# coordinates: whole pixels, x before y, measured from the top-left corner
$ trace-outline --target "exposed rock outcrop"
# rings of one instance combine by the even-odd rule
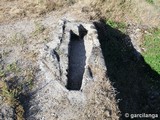
[[[97,32],[94,25],[90,23],[71,22],[66,20],[61,20],[57,26],[55,35],[54,39],[45,46],[43,50],[41,50],[41,55],[39,61],[40,66],[41,70],[39,75],[39,79],[37,82],[37,86],[35,89],[35,94],[32,95],[28,112],[28,119],[59,120],[108,120],[116,120],[119,118],[118,114],[119,110],[115,98],[115,91],[110,82],[107,76],[107,71],[102,53],[99,42]]]

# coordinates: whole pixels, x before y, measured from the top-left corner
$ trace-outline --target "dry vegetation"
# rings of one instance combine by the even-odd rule
[[[139,23],[147,25],[156,26],[160,24],[159,14],[160,12],[159,5],[160,7],[160,2],[157,0],[151,0],[154,2],[149,2],[146,0],[142,0],[140,3],[139,0],[89,0],[79,0],[81,3],[82,4],[86,6],[90,6],[94,8],[95,12],[97,12],[98,16],[99,17],[104,17],[107,19],[112,19],[116,21],[120,21],[132,23]],[[78,0],[33,0],[1,0],[0,7],[0,23],[3,22],[13,19],[21,18],[26,17],[35,17],[40,16],[57,9],[61,10],[64,6],[68,6],[72,5],[78,1]]]
[[[1,39],[0,44],[0,96],[2,99],[3,104],[5,104],[10,107],[13,108],[15,117],[14,119],[21,120],[23,120],[24,114],[23,104],[20,102],[23,102],[22,97],[27,97],[33,86],[33,84],[35,77],[35,73],[37,69],[36,63],[39,49],[35,50],[36,49],[32,46],[36,46],[38,44],[42,44],[49,41],[49,28],[44,27],[40,21],[36,21],[33,25],[33,31],[28,35],[24,35],[24,33],[22,32],[13,31],[7,34],[9,34],[9,36],[4,36],[4,39]]]
[[[75,0],[44,0],[1,0],[0,5],[0,23],[3,22],[7,21],[11,19],[27,17],[36,17],[44,14],[53,10],[55,10],[62,7],[74,4],[75,2]]]
[[[155,26],[160,25],[160,20],[159,16],[160,14],[160,10],[158,6],[160,5],[159,1],[158,0],[154,0],[152,5],[145,0],[141,0],[141,2],[138,0],[91,0],[89,1],[85,1],[85,3],[87,3],[91,5],[97,12],[101,12],[99,14],[103,17],[107,19],[111,19],[120,22],[137,23],[146,25],[151,26]]]
[[[21,98],[22,94],[23,96],[27,95],[29,90],[32,89],[33,82],[34,78],[34,72],[35,72],[33,68],[29,68],[29,65],[28,68],[20,68],[16,62],[13,62],[13,63],[5,65],[2,65],[1,63],[0,76],[0,96],[1,96],[4,103],[5,103],[14,109],[15,113],[15,119],[20,120],[22,120],[23,119],[24,111],[23,107],[21,103]],[[20,80],[24,79],[23,80],[23,81]]]
[[[141,0],[141,2],[138,0],[79,0],[85,6],[91,6],[97,14],[95,14],[99,17],[103,17],[108,20],[108,24],[113,27],[118,28],[117,24],[113,23],[112,20],[118,22],[131,24],[129,23],[136,23],[145,25],[150,26],[160,26],[160,0],[154,0],[153,2],[149,2],[145,0]],[[0,64],[0,96],[2,96],[4,101],[14,107],[16,114],[17,119],[23,119],[24,110],[19,100],[20,95],[25,94],[25,89],[31,89],[34,77],[35,68],[31,68],[27,66],[25,68],[21,68],[16,62],[13,62],[9,64]],[[25,17],[30,18],[34,18],[39,17],[45,14],[54,10],[61,10],[62,7],[73,5],[77,0],[1,0],[0,5],[0,24],[5,22],[9,22],[13,20],[20,19]],[[28,48],[29,44],[33,44],[34,45],[50,41],[49,34],[49,28],[45,28],[41,23],[35,21],[35,29],[30,36],[29,40],[27,42],[25,36],[21,33],[14,33],[12,37],[5,42],[2,37],[0,41],[0,47],[2,46],[5,50],[2,52],[0,52],[0,63],[3,58],[5,62],[5,57],[10,55],[10,50],[8,51],[7,46],[9,50],[9,46],[14,48],[15,47],[22,48],[22,52],[21,50],[16,50],[20,53],[20,58],[23,58],[31,62],[35,62],[37,60],[38,52]],[[124,30],[125,25],[119,24]],[[22,78],[24,83],[18,83]],[[15,86],[10,86],[14,84],[12,83],[16,83]],[[23,49],[29,49],[23,52]]]

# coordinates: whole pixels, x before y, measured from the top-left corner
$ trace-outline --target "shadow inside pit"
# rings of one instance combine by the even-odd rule
[[[85,29],[81,24],[79,27],[79,36],[73,33],[73,31],[70,31],[70,36],[71,36],[70,40],[69,51],[69,65],[68,76],[67,89],[70,90],[80,90],[82,83],[83,76],[85,68],[86,60],[86,54],[84,42],[84,39],[83,39],[86,34],[87,34],[87,30],[85,30]]]
[[[103,22],[94,22],[94,24],[98,32],[98,36],[104,56],[107,69],[107,75],[112,83],[114,83],[113,85],[115,89],[116,89],[118,93],[116,97],[117,101],[120,100],[118,103],[119,108],[121,113],[121,118],[122,120],[126,119],[124,115],[126,114],[124,113],[135,114],[147,113],[154,114],[158,114],[160,115],[160,83],[159,85],[160,79],[160,75],[149,66],[144,60],[142,55],[136,51],[131,42],[131,40],[128,35],[123,34],[123,33],[118,30],[111,27]]]

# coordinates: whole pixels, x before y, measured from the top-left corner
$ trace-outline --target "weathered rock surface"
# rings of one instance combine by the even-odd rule
[[[1,104],[1,99],[0,102],[0,120],[14,120],[15,116],[15,114],[14,109],[10,106],[4,103],[5,104]]]
[[[94,25],[90,23],[71,22],[66,20],[61,20],[57,26],[55,35],[52,41],[47,44],[41,51],[41,54],[38,62],[40,66],[39,78],[37,81],[37,87],[34,87],[35,91],[32,95],[29,108],[27,114],[28,120],[40,119],[43,120],[104,120],[108,120],[112,119],[114,120],[118,119],[118,107],[116,103],[114,90],[106,74],[107,72],[104,61],[98,38],[97,32]]]

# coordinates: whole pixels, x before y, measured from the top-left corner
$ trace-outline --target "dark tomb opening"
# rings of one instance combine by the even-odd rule
[[[75,34],[71,29],[70,33],[70,37],[69,54],[69,63],[68,76],[67,89],[70,90],[80,90],[82,83],[83,76],[85,68],[86,60],[86,53],[85,48],[84,39],[83,39],[86,34],[87,34],[87,30],[81,25],[78,27],[79,31],[79,36]]]

